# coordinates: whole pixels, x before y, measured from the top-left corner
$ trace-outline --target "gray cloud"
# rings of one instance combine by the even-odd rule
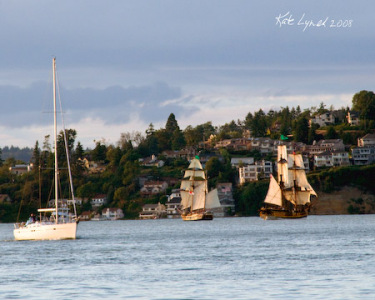
[[[125,123],[130,120],[132,114],[137,114],[140,118],[146,122],[158,122],[167,119],[168,115],[172,112],[177,116],[184,111],[181,105],[176,102],[169,104],[162,105],[163,102],[181,97],[181,89],[176,87],[171,87],[165,83],[160,82],[152,85],[144,86],[133,86],[126,88],[118,86],[113,86],[103,89],[86,88],[70,89],[61,88],[60,93],[64,112],[67,112],[65,119],[77,122],[81,119],[86,118],[98,118],[104,120],[106,124],[118,124]],[[20,88],[12,86],[0,86],[0,99],[2,104],[2,108],[0,112],[0,125],[11,127],[21,127],[47,123],[51,119],[48,117],[42,117],[42,113],[47,113],[52,111],[52,92],[49,91],[48,84],[36,83],[27,88]]]

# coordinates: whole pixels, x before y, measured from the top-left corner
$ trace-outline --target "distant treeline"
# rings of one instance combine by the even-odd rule
[[[1,158],[2,160],[6,160],[10,158],[14,158],[17,161],[21,161],[27,163],[29,163],[33,153],[33,149],[28,147],[22,148],[11,146],[12,147],[5,146],[5,147],[1,149]]]

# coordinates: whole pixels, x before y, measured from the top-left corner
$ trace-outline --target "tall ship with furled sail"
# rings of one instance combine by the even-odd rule
[[[278,173],[277,180],[271,175],[269,187],[267,194],[264,201],[264,207],[261,208],[260,212],[260,216],[264,219],[291,218],[302,218],[307,217],[311,203],[310,196],[318,196],[309,183],[306,176],[302,155],[293,153],[288,155],[287,150],[285,145],[278,146],[277,169]]]
[[[182,180],[180,189],[181,197],[181,218],[185,221],[213,220],[213,213],[209,210],[221,206],[216,188],[208,193],[208,188],[206,175],[200,162],[199,157],[196,157],[192,159],[188,168],[185,172]]]

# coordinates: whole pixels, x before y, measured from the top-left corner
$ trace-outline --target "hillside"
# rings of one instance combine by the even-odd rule
[[[348,214],[352,213],[369,214],[375,214],[375,195],[361,191],[359,188],[350,186],[342,186],[339,190],[329,193],[319,192],[319,199],[313,203],[310,214],[315,215],[325,215]]]

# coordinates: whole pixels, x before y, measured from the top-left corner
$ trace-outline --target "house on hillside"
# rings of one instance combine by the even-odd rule
[[[157,204],[145,204],[142,208],[142,210],[138,217],[141,219],[156,219],[160,218],[165,217],[167,213],[165,205],[159,203]]]
[[[343,151],[345,150],[345,146],[342,140],[340,139],[329,139],[327,140],[322,140],[318,141],[318,142],[314,141],[313,145],[306,145],[304,148],[304,153],[308,154],[311,157],[320,153],[322,153],[328,151]]]
[[[165,205],[166,206],[167,218],[180,218],[179,207],[180,209],[181,203],[181,198],[180,189],[174,189],[173,191],[172,189],[172,194],[168,196],[168,200]]]
[[[107,204],[107,198],[105,194],[97,194],[92,198],[90,202],[92,207],[99,207]]]
[[[366,135],[360,138],[358,138],[358,147],[375,147],[375,134],[366,134]]]
[[[337,123],[342,122],[345,118],[345,114],[344,112],[340,110],[339,111],[335,110],[337,111],[330,111],[320,114],[315,115],[312,119],[309,120],[310,126],[312,125],[310,124],[317,124],[322,127],[323,126],[333,125]]]
[[[317,168],[323,167],[344,166],[350,165],[349,156],[348,152],[342,151],[332,151],[328,150],[315,155],[314,156],[314,166]]]
[[[33,167],[33,164],[18,164],[16,165],[8,168],[12,174],[18,175],[22,175],[31,171]]]
[[[87,221],[91,220],[91,218],[93,214],[91,211],[85,211],[81,213],[80,217],[80,221]]]
[[[262,161],[256,161],[255,164],[251,165],[244,166],[239,168],[239,184],[241,185],[247,182],[258,181],[259,178],[269,178],[269,177],[272,173],[273,169],[272,162],[270,161],[260,160]]]
[[[230,216],[234,215],[235,211],[235,202],[233,196],[233,194],[232,183],[227,182],[225,183],[218,183],[216,187],[218,194],[218,196],[221,206],[220,208],[222,212],[222,216],[227,217],[225,216]]]
[[[123,209],[117,208],[104,208],[102,212],[102,217],[108,220],[117,220],[123,218],[124,218],[124,214],[122,210]]]
[[[366,165],[370,164],[375,163],[375,147],[371,147],[367,146],[368,147],[356,147],[352,149],[352,156],[353,164],[356,165]]]
[[[140,158],[139,161],[142,166],[151,167],[155,167],[159,168],[164,166],[165,162],[162,160],[156,159],[158,158],[154,155],[152,155],[152,156],[144,158]]]
[[[101,173],[105,171],[106,165],[104,162],[90,161],[86,158],[82,158],[84,159],[79,159],[84,166],[88,173],[93,174],[97,174]]]
[[[346,118],[348,123],[349,124],[355,126],[359,125],[360,123],[359,113],[355,111],[348,111]]]
[[[237,168],[238,170],[239,166],[243,166],[250,165],[254,164],[254,157],[232,157],[231,160],[231,166]]]
[[[154,194],[164,193],[168,187],[168,183],[165,181],[147,181],[147,183],[146,181],[141,189],[140,188],[141,195],[145,196],[156,195]]]

